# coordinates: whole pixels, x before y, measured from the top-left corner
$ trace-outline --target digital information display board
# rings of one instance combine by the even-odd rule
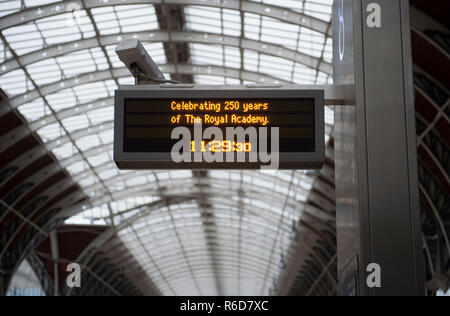
[[[115,118],[114,159],[119,169],[318,169],[322,167],[325,158],[324,147],[324,92],[319,90],[298,90],[293,86],[277,88],[251,88],[243,86],[193,86],[185,88],[163,86],[137,86],[123,87],[116,92],[115,105]]]

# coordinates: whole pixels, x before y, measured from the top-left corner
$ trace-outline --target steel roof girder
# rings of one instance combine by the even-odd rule
[[[268,75],[247,71],[242,71],[238,69],[217,66],[191,65],[182,64],[177,66],[179,73],[191,74],[224,76],[225,77],[240,78],[241,73],[244,80],[258,82],[282,84],[289,84],[291,83]],[[116,68],[112,70],[96,71],[91,73],[87,73],[61,81],[42,86],[40,89],[41,95],[48,95],[56,93],[63,90],[90,83],[100,82],[126,77],[131,77],[131,75],[126,68]],[[41,97],[39,91],[32,90],[11,99],[10,103],[13,108],[17,108],[24,104],[31,102]],[[175,72],[175,65],[163,65],[160,67],[163,72]],[[111,79],[111,71],[114,77]]]
[[[106,35],[95,38],[83,39],[71,42],[58,44],[29,53],[18,57],[20,63],[14,58],[8,60],[1,64],[0,75],[25,67],[45,59],[56,58],[75,52],[98,47],[99,43],[104,47],[111,45],[116,45],[119,40],[130,38],[136,38],[144,42],[185,42],[192,43],[221,45],[252,50],[261,53],[282,58],[302,64],[313,69],[319,70],[327,74],[332,74],[332,65],[316,57],[275,44],[246,38],[242,39],[238,37],[213,33],[200,32],[196,31],[172,31],[169,39],[168,31],[157,31],[153,31],[126,33],[119,33],[111,35]]]
[[[241,10],[245,12],[277,19],[288,23],[302,26],[323,34],[330,36],[332,35],[329,23],[313,17],[284,8],[280,8],[275,6],[259,3],[246,1],[241,4],[237,1],[198,0],[164,0],[164,4],[172,4],[206,6],[235,10]],[[76,7],[84,9],[89,9],[118,5],[149,4],[162,4],[161,0],[110,0],[106,1],[100,0],[74,0],[69,3],[60,2],[38,7],[33,7],[5,16],[0,19],[0,30],[27,23],[37,20],[61,14],[72,12],[72,8]]]
[[[18,173],[24,168],[39,158],[45,155],[47,152],[44,148],[40,146],[36,146],[19,156],[18,156],[7,165],[4,168],[4,169],[12,167],[17,167],[19,168],[15,173],[11,174],[9,178],[5,179],[4,182],[0,183],[0,187],[4,184],[5,184]]]

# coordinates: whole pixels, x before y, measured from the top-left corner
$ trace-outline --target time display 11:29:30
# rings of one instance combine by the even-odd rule
[[[249,153],[252,151],[252,147],[251,143],[247,142],[246,143],[227,141],[212,141],[208,142],[203,140],[201,143],[201,151],[204,152],[214,152],[212,153],[219,152],[242,152]],[[196,153],[196,142],[192,140],[191,145],[191,152]]]

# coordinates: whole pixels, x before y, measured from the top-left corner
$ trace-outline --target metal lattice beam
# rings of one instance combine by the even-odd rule
[[[38,51],[32,52],[18,57],[19,62],[14,59],[7,60],[0,65],[0,76],[14,70],[20,69],[20,65],[27,66],[47,58],[58,58],[66,54],[99,47],[104,47],[117,44],[118,39],[136,38],[143,42],[154,43],[162,42],[165,43],[193,43],[230,46],[254,51],[263,54],[279,57],[302,64],[309,67],[319,70],[329,75],[332,75],[332,65],[318,58],[275,44],[263,41],[205,32],[200,32],[185,30],[172,31],[170,34],[166,31],[155,30],[150,32],[116,33],[116,34],[99,36],[98,38],[83,39],[71,42],[46,47]],[[189,64],[189,58],[182,58],[188,60],[179,64]]]
[[[76,5],[81,8],[90,9],[118,5],[149,4],[154,4],[158,5],[163,3],[169,5],[180,5],[185,6],[190,5],[209,6],[217,8],[236,10],[281,20],[286,23],[296,24],[331,37],[332,35],[327,22],[295,11],[270,5],[254,2],[245,1],[241,4],[237,1],[194,0],[132,0],[124,2],[123,0],[110,0],[106,2],[97,0],[75,0],[68,3],[57,3],[39,7],[31,8],[3,17],[0,21],[0,29],[4,29],[31,22],[35,20],[49,17],[70,12],[69,4]]]
[[[182,6],[173,4],[162,4],[160,5],[155,5],[155,10],[157,17],[159,26],[161,30],[167,31],[168,41],[164,42],[164,46],[167,62],[175,65],[175,73],[172,74],[172,79],[184,83],[194,83],[193,75],[183,74],[178,73],[177,64],[187,64],[191,62],[190,57],[190,53],[189,42],[175,42],[172,37],[173,32],[185,30],[186,24],[186,18],[184,13],[184,9]]]

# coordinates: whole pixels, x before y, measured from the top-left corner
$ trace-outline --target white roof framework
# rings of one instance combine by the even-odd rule
[[[115,54],[114,47],[125,38],[139,38],[168,78],[172,74],[192,74],[197,84],[282,83],[315,84],[331,83],[332,66],[331,25],[330,21],[332,0],[266,0],[262,1],[238,0],[219,1],[215,0],[78,0],[72,1],[38,0],[0,0],[0,86],[10,97],[10,103],[28,120],[30,128],[38,133],[45,143],[90,198],[80,214],[70,219],[69,223],[107,224],[120,228],[118,234],[163,294],[190,295],[267,295],[280,271],[280,261],[289,260],[288,247],[292,226],[308,208],[305,203],[314,181],[314,174],[300,171],[259,172],[255,171],[213,171],[205,173],[186,171],[118,171],[112,160],[114,91],[122,84],[133,84],[133,79]],[[186,18],[185,30],[160,31],[154,5],[181,4]],[[190,63],[168,63],[163,45],[169,42],[189,43]],[[151,203],[183,197],[181,202],[149,210]],[[327,136],[329,140],[334,120],[333,110],[326,109]]]

